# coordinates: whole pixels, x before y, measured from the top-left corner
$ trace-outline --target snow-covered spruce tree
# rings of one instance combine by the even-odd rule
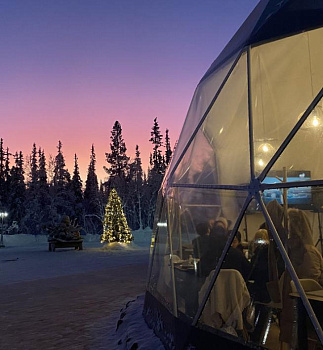
[[[42,234],[46,232],[45,228],[51,225],[53,217],[51,213],[50,206],[51,200],[49,192],[49,186],[47,180],[48,179],[47,174],[47,167],[45,153],[41,148],[39,148],[38,155],[38,168],[37,191],[37,197],[41,210],[39,213],[39,218],[37,219],[41,222]]]
[[[153,127],[151,133],[151,137],[149,141],[153,143],[153,152],[150,159],[150,168],[148,171],[148,176],[147,180],[144,186],[143,201],[143,207],[145,212],[143,214],[144,222],[143,226],[146,227],[148,226],[152,228],[153,227],[154,215],[155,211],[158,192],[160,188],[164,176],[165,170],[165,163],[161,148],[162,148],[162,135],[161,135],[157,118],[155,118]]]
[[[10,221],[17,221],[20,228],[22,220],[25,214],[25,200],[26,190],[24,180],[23,159],[23,155],[20,150],[19,155],[17,151],[14,157],[15,161],[15,165],[12,167],[10,172],[11,178],[10,184],[9,199]]]
[[[112,188],[116,188],[124,204],[126,201],[127,194],[126,185],[126,178],[128,174],[129,168],[129,158],[126,154],[127,149],[122,134],[122,128],[120,123],[116,121],[113,126],[110,139],[111,139],[110,148],[111,152],[105,154],[106,156],[106,160],[109,165],[108,167],[103,167],[109,176],[109,181],[105,184],[108,191]]]
[[[44,151],[40,147],[39,150],[39,154],[38,152],[39,158],[38,177],[38,183],[40,188],[48,190],[47,176],[46,163],[46,159]]]
[[[78,202],[76,203],[81,203],[83,199],[82,182],[79,171],[78,158],[76,154],[74,156],[74,167],[72,179],[70,183],[71,187],[71,189],[75,197],[75,200]]]
[[[163,158],[161,149],[162,145],[162,136],[163,136],[160,132],[159,123],[158,125],[157,116],[154,120],[154,124],[151,133],[151,137],[149,141],[152,142],[153,146],[153,152],[151,160],[151,164],[152,170],[156,173],[160,174],[164,174],[165,167],[164,160]]]
[[[97,205],[96,201],[97,201],[99,187],[98,189],[98,177],[97,179],[95,164],[96,166],[96,156],[93,144],[91,148],[90,163],[88,169],[87,177],[85,187],[84,196],[86,212],[90,214],[95,213],[96,213],[95,206]]]
[[[127,220],[123,211],[121,199],[118,195],[117,191],[113,188],[110,192],[107,204],[105,210],[105,216],[103,222],[103,233],[101,236],[101,243],[106,242],[110,243],[115,242],[129,243],[133,240],[133,236],[128,225]]]
[[[87,177],[85,186],[84,197],[84,209],[83,224],[83,228],[87,233],[94,234],[102,234],[102,221],[104,208],[103,201],[101,203],[101,194],[98,187],[98,179],[96,173],[96,156],[94,146],[93,144],[91,148],[90,163],[88,169]]]
[[[71,180],[70,174],[65,167],[65,160],[62,151],[62,144],[60,140],[57,147],[58,152],[55,158],[55,163],[53,181],[53,186],[50,187],[50,192],[52,200],[52,205],[59,216],[64,215],[73,216],[73,211],[71,205],[73,202],[73,196],[70,189],[69,184]],[[55,218],[55,222],[61,219],[59,218]]]
[[[49,188],[47,184],[46,163],[46,159],[44,153],[41,149],[37,152],[36,144],[34,142],[31,154],[27,158],[28,162],[27,171],[27,183],[25,207],[25,214],[20,226],[24,233],[37,235],[46,233],[45,227],[51,222],[52,218],[49,208],[51,201],[49,194]]]
[[[70,175],[68,171],[65,167],[65,160],[62,151],[62,143],[63,142],[59,141],[57,146],[58,152],[55,158],[55,164],[53,182],[56,187],[61,189],[62,188],[68,183],[70,182]]]
[[[106,159],[109,166],[104,168],[108,174],[109,178],[107,182],[105,182],[105,190],[108,194],[112,188],[116,188],[118,195],[119,195],[124,206],[125,214],[128,216],[127,210],[130,198],[129,193],[128,183],[129,169],[129,158],[126,154],[127,148],[124,140],[122,134],[122,129],[121,124],[117,121],[115,121],[111,133],[111,137],[110,148],[111,152],[106,153]]]
[[[125,210],[127,217],[128,222],[133,231],[143,227],[142,226],[142,200],[143,180],[143,176],[142,163],[140,155],[139,147],[140,146],[136,145],[135,159],[130,163],[129,173],[127,185],[128,199],[126,203]]]
[[[1,137],[0,142],[0,204],[5,207],[8,205],[8,189],[9,181],[10,174],[8,173],[9,159],[9,153],[7,148],[7,153],[4,149],[3,143],[3,139]]]
[[[171,160],[172,154],[171,146],[170,144],[169,131],[170,130],[166,129],[165,136],[165,166],[166,168],[169,164]]]
[[[28,185],[30,189],[30,190],[34,191],[36,189],[38,178],[38,174],[39,168],[38,170],[37,152],[36,145],[34,142],[30,158],[30,169]]]
[[[110,166],[108,167],[104,167],[105,170],[111,178],[118,177],[125,177],[128,170],[128,166],[129,158],[126,154],[127,149],[122,135],[122,128],[120,122],[116,121],[113,126],[110,139],[111,139],[110,147],[111,151],[110,153],[106,153],[106,159]]]
[[[78,159],[76,154],[75,153],[74,160],[74,167],[72,179],[69,185],[69,188],[71,192],[72,198],[73,215],[72,216],[73,219],[77,219],[77,222],[80,223],[82,218],[83,210],[83,197],[82,182],[79,171]]]

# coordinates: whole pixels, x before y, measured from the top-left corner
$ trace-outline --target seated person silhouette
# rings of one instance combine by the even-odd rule
[[[321,254],[314,245],[312,231],[310,222],[304,211],[297,209],[288,209],[289,229],[289,237],[287,242],[288,248],[288,255],[297,275],[301,279],[312,279],[319,283],[323,287],[323,260]],[[284,343],[291,344],[293,337],[293,325],[295,321],[293,311],[293,301],[289,294],[291,293],[291,278],[287,270],[284,274],[283,288],[282,293],[282,305],[280,335],[280,340]]]
[[[209,244],[210,240],[209,236],[210,232],[210,228],[207,222],[202,222],[196,225],[196,232],[199,236],[192,240],[193,250],[193,257],[199,259],[204,256],[207,252],[209,248]]]
[[[240,232],[238,230],[232,242],[231,246],[234,248],[240,250],[243,254],[243,249],[244,249],[241,243],[242,237]],[[229,235],[231,231],[228,231],[228,233]]]
[[[223,232],[218,231],[216,235],[207,235],[208,245],[205,249],[200,257],[199,266],[198,270],[201,276],[208,276],[212,270],[214,270],[221,256],[223,250],[225,246],[228,239],[228,234]],[[221,269],[234,269],[239,271],[244,279],[247,280],[250,272],[250,264],[242,252],[237,249],[230,247],[225,257]]]
[[[220,234],[224,235],[228,233],[228,230],[229,226],[228,221],[225,217],[218,217],[217,219],[213,219],[209,220],[210,230],[210,236],[216,236]]]

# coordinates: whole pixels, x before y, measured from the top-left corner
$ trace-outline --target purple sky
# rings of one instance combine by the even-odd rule
[[[1,69],[0,92],[1,138],[12,153],[22,150],[25,156],[31,152],[33,142],[45,149],[46,155],[56,155],[58,140],[62,141],[64,154],[68,169],[72,172],[74,153],[78,155],[82,180],[86,177],[91,145],[94,144],[97,157],[97,173],[100,179],[104,179],[105,152],[109,152],[111,130],[116,119],[121,123],[129,157],[134,157],[135,145],[139,145],[145,171],[148,164],[149,154],[152,148],[149,141],[153,120],[157,116],[163,136],[168,127],[172,146],[178,137],[196,86],[205,72],[258,2],[256,0],[59,0],[0,0],[0,7]]]

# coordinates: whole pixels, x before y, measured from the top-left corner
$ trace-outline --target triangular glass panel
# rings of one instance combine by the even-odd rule
[[[279,255],[285,260],[286,268],[279,280],[279,284],[281,293],[282,307],[280,314],[280,340],[289,344],[294,348],[304,349],[308,342],[308,336],[310,333],[315,334],[313,326],[306,320],[308,311],[311,316],[310,319],[314,320],[313,316],[316,315],[319,324],[322,324],[323,319],[321,315],[319,304],[315,303],[319,299],[319,294],[323,294],[323,261],[321,253],[322,245],[322,230],[321,225],[322,215],[319,204],[317,210],[307,210],[306,207],[300,206],[299,203],[295,205],[295,197],[288,194],[286,190],[275,189],[271,189],[272,193],[277,193],[282,191],[281,195],[282,205],[277,199],[272,199],[266,203],[267,210],[283,245],[287,256],[284,254]],[[305,309],[299,293],[301,291],[296,288],[298,280],[303,287],[306,293],[307,301]],[[321,187],[309,188],[311,193],[315,193],[318,201],[323,197],[323,191]],[[302,188],[301,187],[296,189],[301,192],[307,191],[308,187]],[[292,268],[297,275],[293,277]],[[320,326],[315,323],[315,328]],[[263,195],[264,199],[269,196]],[[276,254],[279,252],[276,248]],[[318,295],[314,295],[317,291]]]
[[[211,184],[239,185],[249,183],[250,178],[248,111],[247,65],[246,54],[243,54],[218,97],[183,158],[179,164],[170,182],[176,183]]]
[[[168,232],[167,217],[167,201],[165,200],[160,214],[156,220],[155,233],[153,241],[154,246],[151,261],[150,273],[147,290],[158,299],[172,314],[174,310],[173,305],[174,298],[173,291],[172,277],[171,260]]]
[[[240,192],[228,190],[210,190],[195,188],[177,188],[173,190],[173,195],[169,202],[169,225],[172,249],[172,257],[174,269],[174,275],[178,312],[178,316],[181,316],[192,319],[197,311],[198,305],[198,292],[206,276],[216,267],[217,261],[221,253],[221,244],[226,242],[228,230],[232,228],[235,223],[247,196],[247,192]]]
[[[170,166],[170,172],[172,172],[172,168],[177,162],[192,135],[192,131],[196,130],[198,125],[217,93],[220,87],[240,52],[237,52],[234,56],[214,72],[206,79],[201,82],[197,87],[195,92],[189,109],[180,135],[179,140],[175,149],[171,165]]]
[[[279,285],[279,281],[285,269],[285,264],[268,230],[265,218],[256,200],[252,200],[244,214],[226,257],[213,287],[208,298],[198,324],[202,329],[214,328],[221,332],[227,333],[229,337],[234,337],[250,344],[263,346],[268,349],[279,350],[280,342],[279,338],[280,332],[279,316],[281,308],[281,301]],[[213,275],[209,275],[202,286],[199,296],[204,295]]]
[[[323,70],[320,59],[323,55],[323,46],[320,44],[323,30],[318,29],[258,46],[251,49],[251,88],[254,137],[254,154],[255,174],[259,175],[295,125],[299,118],[309,105],[322,87],[323,75]],[[312,138],[310,130],[303,137],[300,150],[302,155],[306,147],[319,146],[320,142],[316,143],[317,137]],[[304,127],[313,130],[313,128],[318,129],[319,125],[323,126],[323,119],[313,117],[313,125],[310,118]],[[310,160],[311,156],[306,158]]]
[[[307,118],[280,156],[274,164],[264,180],[264,183],[285,182],[298,182],[323,179],[323,158],[319,156],[323,145],[323,100],[321,100],[317,106]],[[304,193],[295,193],[296,189],[289,190],[289,197],[294,196],[294,205],[305,205],[309,208],[312,203],[311,192],[308,188]]]

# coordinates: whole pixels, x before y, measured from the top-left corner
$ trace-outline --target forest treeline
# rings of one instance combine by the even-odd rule
[[[117,121],[113,125],[110,138],[110,150],[106,154],[106,164],[104,168],[108,176],[108,180],[104,182],[98,180],[96,172],[96,157],[94,144],[92,144],[86,181],[83,185],[80,175],[77,155],[75,154],[72,174],[66,168],[61,141],[58,142],[57,154],[46,159],[44,149],[38,148],[34,143],[30,154],[25,157],[21,151],[11,154],[9,149],[5,147],[3,139],[0,140],[0,210],[8,212],[6,220],[8,233],[47,234],[49,228],[58,223],[63,215],[67,215],[82,227],[83,234],[102,234],[102,222],[104,217],[105,207],[111,189],[115,188],[122,201],[125,214],[130,228],[134,230],[153,226],[153,222],[157,196],[160,187],[167,167],[170,162],[172,154],[168,130],[166,129],[165,138],[161,133],[156,117],[151,132],[152,151],[150,155],[148,173],[143,172],[139,148],[137,144],[135,156],[132,160],[127,155],[127,149],[122,134],[121,124]]]

